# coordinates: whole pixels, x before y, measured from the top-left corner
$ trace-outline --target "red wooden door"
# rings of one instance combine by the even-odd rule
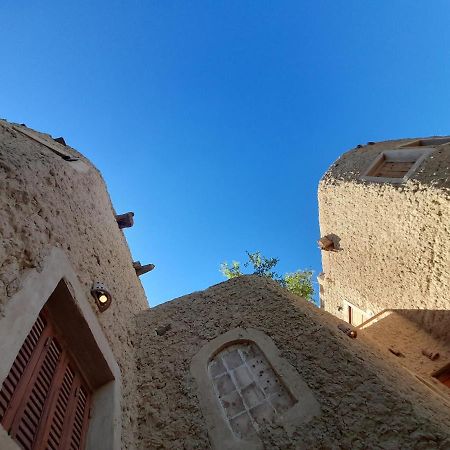
[[[43,311],[39,316],[22,346],[0,391],[0,418],[2,425],[16,442],[25,450],[80,450],[84,448],[89,415],[90,391],[79,370],[73,362],[61,339],[57,336],[46,315]]]

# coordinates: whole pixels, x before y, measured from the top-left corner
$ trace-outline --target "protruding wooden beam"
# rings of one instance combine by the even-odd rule
[[[133,262],[133,267],[135,270],[137,275],[140,276],[148,272],[153,270],[155,268],[155,264],[151,264],[143,265],[143,267],[139,261],[135,261],[137,262]]]
[[[320,249],[326,251],[330,251],[335,250],[335,246],[333,240],[326,236],[322,237],[317,241],[317,243]]]
[[[134,213],[132,212],[127,212],[127,213],[120,215],[116,215],[115,218],[117,222],[120,229],[131,227],[133,226],[134,222]]]
[[[437,352],[426,349],[423,349],[422,352],[423,355],[427,357],[431,360],[434,361],[439,358],[440,354]]]
[[[388,346],[388,351],[398,357],[405,357],[405,356],[400,350],[393,346],[389,347]]]

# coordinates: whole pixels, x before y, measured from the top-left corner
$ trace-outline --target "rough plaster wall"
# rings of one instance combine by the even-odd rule
[[[346,300],[365,310],[371,310],[374,314],[385,308],[426,309],[433,311],[421,316],[422,324],[437,335],[450,340],[450,321],[444,311],[449,309],[448,293],[450,289],[450,215],[450,144],[437,147],[431,156],[424,161],[414,176],[402,186],[383,183],[364,182],[358,179],[381,151],[394,148],[406,141],[380,143],[346,153],[331,166],[319,185],[319,209],[321,236],[332,234],[339,240],[340,251],[334,252],[322,251],[322,262],[324,275],[322,299],[326,309],[336,315],[341,316],[338,307]]]
[[[378,346],[384,354],[386,358],[396,359],[401,364],[413,372],[424,378],[450,400],[450,389],[435,379],[431,377],[433,373],[450,363],[450,348],[447,343],[438,340],[425,331],[414,322],[410,320],[400,312],[392,312],[382,319],[371,324],[362,330],[358,330],[358,335],[371,340],[372,345]],[[435,353],[439,353],[439,358],[433,361],[422,354],[422,350],[431,351]],[[401,356],[396,356],[388,350],[391,348],[401,352]]]
[[[29,268],[40,269],[43,259],[53,245],[65,251],[82,284],[114,353],[122,372],[123,388],[123,448],[132,448],[135,416],[134,349],[134,314],[149,307],[142,287],[132,267],[131,255],[122,232],[118,229],[110,199],[100,174],[90,163],[77,152],[67,147],[61,148],[81,158],[90,168],[87,173],[78,173],[65,161],[43,145],[13,130],[7,123],[0,121],[0,203],[2,212],[0,216],[0,314],[3,314],[5,304],[20,288],[21,279]],[[112,293],[113,299],[111,307],[100,315],[89,292],[94,280],[104,281]],[[38,134],[47,140],[46,135]]]
[[[321,407],[321,416],[297,428],[290,438],[280,427],[267,428],[261,436],[266,449],[324,449],[351,448],[428,449],[449,448],[450,416],[442,401],[403,369],[391,363],[389,367],[384,364],[377,350],[372,350],[358,339],[352,340],[337,329],[337,319],[282,289],[273,282],[253,275],[234,279],[159,306],[137,316],[137,326],[142,332],[138,345],[137,365],[139,376],[140,403],[139,414],[139,449],[204,449],[210,446],[204,419],[196,394],[197,388],[189,372],[192,357],[209,341],[236,327],[261,329],[273,339],[282,355],[299,373],[312,390]],[[155,329],[170,326],[164,335],[156,335]]]

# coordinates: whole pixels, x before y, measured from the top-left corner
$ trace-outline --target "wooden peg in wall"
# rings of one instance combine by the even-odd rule
[[[388,347],[388,351],[398,357],[405,357],[405,355],[399,350],[396,347],[392,346],[390,347]]]
[[[155,265],[153,264],[141,265],[142,264],[138,261],[134,262],[133,263],[133,267],[135,270],[137,275],[140,276],[154,269],[155,267]]]
[[[127,213],[120,215],[116,215],[115,218],[117,222],[120,229],[131,227],[133,226],[134,222],[134,213],[132,212],[127,212]]]
[[[325,236],[323,237],[322,237],[317,241],[318,245],[321,250],[330,251],[335,250],[334,242],[329,237]]]
[[[435,352],[427,349],[423,349],[422,352],[423,355],[427,357],[431,360],[434,361],[440,357],[438,356],[440,356],[438,352]]]

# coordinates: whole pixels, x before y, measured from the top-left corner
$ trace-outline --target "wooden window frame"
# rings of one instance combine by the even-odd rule
[[[385,183],[400,184],[405,182],[412,177],[422,163],[434,150],[433,148],[419,147],[421,148],[386,150],[377,155],[377,156],[360,178],[365,181],[381,183]],[[413,163],[403,177],[390,177],[378,176],[377,173],[382,165],[387,162],[398,163]]]

